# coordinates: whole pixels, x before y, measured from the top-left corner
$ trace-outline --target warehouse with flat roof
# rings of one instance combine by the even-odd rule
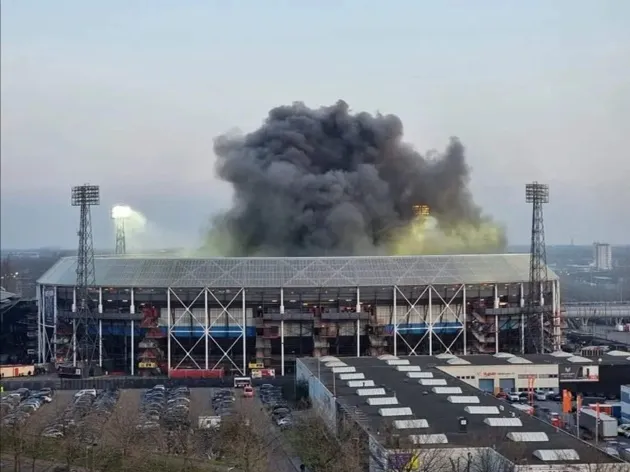
[[[378,358],[303,358],[297,360],[297,382],[308,382],[310,397],[313,405],[332,430],[336,431],[342,418],[349,418],[361,426],[365,436],[370,472],[392,471],[391,464],[418,462],[450,463],[454,461],[461,465],[460,470],[476,470],[479,465],[471,465],[471,461],[491,461],[493,468],[482,470],[507,470],[504,465],[511,464],[513,470],[579,471],[584,470],[630,471],[629,465],[618,460],[510,404],[497,399],[494,395],[478,390],[462,380],[448,374],[426,357],[400,357],[385,355]]]

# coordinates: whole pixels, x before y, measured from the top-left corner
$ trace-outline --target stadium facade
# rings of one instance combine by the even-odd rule
[[[283,374],[291,371],[295,358],[305,356],[360,356],[432,354],[447,352],[458,354],[523,352],[527,319],[524,301],[528,292],[529,254],[496,255],[411,256],[405,257],[245,258],[186,259],[169,257],[99,256],[95,258],[96,287],[92,291],[92,309],[99,321],[93,333],[99,340],[99,361],[106,369],[133,373],[188,369],[203,371],[225,370],[243,375],[252,363]],[[73,320],[76,316],[76,257],[61,259],[38,280],[39,316],[39,356],[41,362],[71,360],[73,353]],[[562,340],[558,277],[549,269],[549,281],[540,304],[549,305],[556,315],[552,326],[544,327],[553,333],[554,344],[549,351],[558,349]]]

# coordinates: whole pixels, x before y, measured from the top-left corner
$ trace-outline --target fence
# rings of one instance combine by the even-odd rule
[[[164,377],[142,377],[126,376],[83,378],[72,379],[68,378],[39,377],[35,376],[2,380],[1,384],[5,391],[27,388],[31,390],[37,390],[43,388],[51,388],[55,390],[77,390],[93,388],[98,389],[148,389],[160,384],[169,388],[183,386],[190,388],[227,388],[233,386],[233,377],[225,377],[221,379],[171,379]],[[296,380],[292,375],[274,378],[264,379],[252,379],[254,386],[266,383],[282,387],[286,391],[292,391]]]

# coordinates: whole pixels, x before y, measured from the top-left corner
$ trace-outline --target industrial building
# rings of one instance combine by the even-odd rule
[[[382,472],[388,470],[412,470],[415,464],[431,464],[434,470],[441,470],[450,465],[449,470],[508,470],[519,472],[538,470],[563,472],[600,470],[610,472],[628,472],[630,466],[569,434],[492,395],[472,387],[465,380],[446,374],[449,359],[452,367],[463,359],[455,356],[442,356],[443,364],[439,366],[428,356],[397,357],[390,354],[377,357],[339,358],[331,356],[298,359],[296,363],[296,381],[308,383],[309,395],[314,407],[333,432],[344,426],[346,419],[359,426],[363,447],[370,472]]]
[[[297,356],[411,354],[520,352],[524,349],[527,322],[525,300],[528,292],[529,254],[439,256],[295,258],[240,258],[194,259],[122,256],[95,256],[96,285],[92,291],[92,311],[98,319],[99,360],[107,370],[125,370],[136,374],[140,364],[149,370],[157,364],[168,370],[179,369],[213,370],[221,368],[242,374],[251,361],[285,374]],[[62,258],[39,279],[40,317],[40,349],[42,361],[72,357],[73,320],[76,316],[76,257]],[[551,270],[540,303],[554,311],[554,323],[543,328],[553,334],[554,346],[547,346],[549,351],[559,348],[561,333],[558,278]]]

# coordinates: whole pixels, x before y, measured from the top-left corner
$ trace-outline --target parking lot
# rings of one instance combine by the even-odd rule
[[[26,389],[17,389],[19,390],[4,393],[0,401],[0,406],[2,427],[11,427],[17,425],[23,425],[27,424],[32,431],[37,431],[41,425],[47,424],[60,411],[66,406],[72,397],[72,393],[64,391],[56,392],[50,389],[45,389],[33,391]]]

